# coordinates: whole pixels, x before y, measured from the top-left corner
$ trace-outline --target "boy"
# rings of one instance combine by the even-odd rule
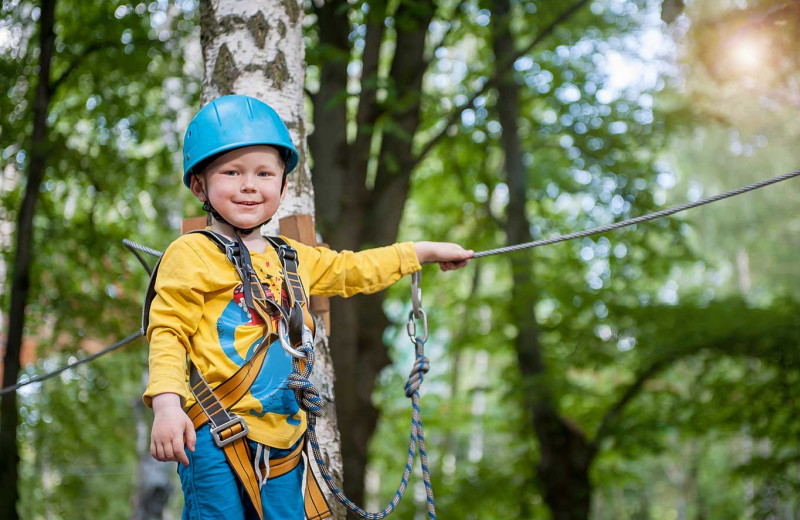
[[[293,365],[286,329],[293,316],[298,284],[285,283],[295,268],[304,288],[311,294],[327,296],[377,292],[420,268],[420,263],[439,262],[443,270],[462,268],[473,254],[454,244],[430,242],[405,243],[355,253],[313,248],[291,240],[285,240],[296,253],[297,265],[290,268],[258,230],[274,215],[286,193],[286,177],[296,166],[299,158],[284,124],[271,107],[256,99],[239,95],[217,98],[200,110],[188,127],[184,143],[184,183],[212,215],[211,236],[195,233],[182,236],[168,247],[161,260],[149,312],[150,380],[143,399],[154,411],[150,451],[158,461],[177,461],[185,498],[183,519],[302,519],[312,475],[308,479],[299,460],[307,419],[286,383]],[[220,394],[224,385],[240,377],[251,377],[246,384],[230,385],[243,391],[227,405]],[[232,250],[238,251],[240,265],[233,267]],[[223,426],[213,419],[218,412],[224,414]],[[306,310],[302,319],[312,327]],[[316,519],[330,515],[323,510]]]

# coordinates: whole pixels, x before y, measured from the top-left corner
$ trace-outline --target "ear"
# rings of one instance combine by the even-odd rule
[[[283,202],[287,193],[288,185],[288,180],[287,178],[285,182],[283,182],[283,187],[281,192],[280,201]]]
[[[205,178],[201,178],[201,176],[196,174],[191,176],[190,183],[190,189],[197,199],[202,202],[206,202],[207,198],[204,184],[205,182]]]

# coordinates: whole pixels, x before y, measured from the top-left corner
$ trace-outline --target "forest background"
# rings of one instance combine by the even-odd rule
[[[798,169],[800,1],[530,1],[369,1],[305,3],[306,84],[309,144],[318,233],[335,248],[360,248],[402,240],[450,240],[477,250],[595,227]],[[800,391],[797,245],[796,180],[678,216],[575,242],[475,261],[457,274],[424,269],[424,304],[429,313],[431,370],[421,393],[438,513],[443,518],[664,519],[800,519]],[[20,236],[32,236],[24,345],[36,352],[22,367],[21,381],[85,356],[137,329],[146,274],[120,243],[127,237],[161,250],[177,235],[181,219],[200,210],[179,182],[182,132],[200,102],[202,78],[201,25],[210,18],[198,2],[4,1],[0,13],[0,233],[4,345],[12,328]],[[146,344],[142,341],[18,393],[12,416],[4,395],[0,442],[16,431],[20,472],[9,472],[11,451],[4,449],[0,477],[4,512],[13,488],[19,518],[178,518],[181,504],[173,468],[151,462],[147,450],[150,416],[139,400],[146,372]],[[402,470],[411,410],[401,386],[414,356],[404,328],[410,305],[407,280],[381,296],[332,303],[332,347],[337,376],[336,392],[347,492],[376,509],[391,496]],[[424,491],[418,478],[394,517],[424,518]],[[38,166],[35,213],[30,230],[17,224]],[[264,31],[263,21],[230,19],[209,29]],[[17,378],[6,358],[4,387]]]

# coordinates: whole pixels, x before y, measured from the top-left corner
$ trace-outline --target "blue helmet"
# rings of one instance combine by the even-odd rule
[[[284,151],[283,158],[286,164],[286,174],[292,171],[299,163],[299,155],[291,140],[287,127],[275,111],[267,104],[257,99],[242,95],[231,95],[218,98],[205,105],[192,120],[186,131],[183,148],[183,160],[184,166],[183,183],[189,188],[193,169],[198,164],[223,152],[251,145],[269,145]]]

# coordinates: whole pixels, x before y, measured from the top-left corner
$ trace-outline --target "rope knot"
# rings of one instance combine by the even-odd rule
[[[297,401],[301,408],[310,416],[318,417],[322,417],[322,407],[323,403],[318,391],[313,384],[307,378],[300,374],[294,371],[289,375],[289,380],[287,384],[290,389],[294,390]]]
[[[298,350],[305,355],[306,362],[313,365],[315,355],[314,350],[313,343],[307,342],[302,344]]]
[[[405,393],[406,397],[411,398],[419,389],[424,379],[424,376],[430,368],[430,363],[427,357],[423,355],[418,355],[405,386]]]

